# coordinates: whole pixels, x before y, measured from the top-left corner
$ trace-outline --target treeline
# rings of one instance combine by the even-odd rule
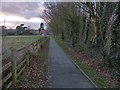
[[[115,76],[117,76],[120,80],[120,2],[76,2],[51,2],[49,3],[45,3],[46,9],[43,16],[45,20],[49,22],[49,29],[51,29],[56,36],[60,38],[65,42],[66,42],[71,46],[77,48],[86,50],[91,53],[93,51],[95,52],[94,55],[98,53],[101,57],[102,56],[104,64],[112,71],[112,74],[114,71]]]
[[[32,33],[31,33],[29,28],[24,26],[24,24],[20,24],[22,25],[16,27],[17,32],[15,33],[18,35],[32,35]]]
[[[29,31],[32,30],[28,27],[24,26],[24,24],[20,24],[19,26],[16,26],[16,29],[11,29],[13,28],[7,29],[7,27],[3,25],[4,26],[0,26],[2,30],[2,34],[3,36],[8,35],[35,35],[31,32]]]

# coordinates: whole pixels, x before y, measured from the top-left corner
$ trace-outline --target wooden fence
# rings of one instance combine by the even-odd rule
[[[16,85],[17,79],[19,75],[20,75],[27,65],[29,65],[30,60],[32,59],[31,56],[32,55],[38,54],[37,53],[37,51],[43,46],[44,46],[49,39],[47,37],[40,39],[36,41],[31,44],[19,49],[15,51],[12,51],[11,56],[9,57],[4,58],[4,60],[7,59],[11,60],[7,63],[3,65],[2,64],[2,68],[0,68],[0,71],[3,71],[1,72],[0,73],[1,77],[2,75],[2,80],[0,82],[2,82],[0,86],[2,89],[9,88],[11,86],[15,87]]]

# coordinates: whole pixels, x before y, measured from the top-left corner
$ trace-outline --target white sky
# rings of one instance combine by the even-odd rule
[[[9,28],[10,27],[15,28],[17,24],[18,25],[22,23],[23,23],[27,26],[30,26],[32,28],[38,29],[41,22],[44,22],[42,18],[39,17],[41,16],[43,11],[46,8],[43,6],[44,2],[62,2],[60,1],[65,2],[73,2],[88,1],[93,1],[91,0],[1,0],[0,3],[0,27],[1,25],[5,25]],[[113,0],[94,0],[97,1],[104,1],[102,2],[109,1],[113,1]],[[114,0],[115,3],[115,1],[120,1],[118,0]]]
[[[2,10],[0,10],[0,26],[2,25],[6,25],[8,29],[9,27],[14,28],[18,25],[22,24],[23,22],[26,26],[30,26],[31,28],[38,29],[41,22],[44,22],[45,23],[43,19],[39,17],[41,16],[44,9],[45,9],[43,5],[43,2],[3,2],[1,3],[0,1],[0,6],[2,6]]]

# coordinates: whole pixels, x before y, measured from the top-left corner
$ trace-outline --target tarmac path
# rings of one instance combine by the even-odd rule
[[[62,49],[55,41],[51,36],[50,40],[49,51],[49,74],[51,75],[51,79],[50,80],[52,83],[52,88],[95,88],[95,87],[91,81],[75,66],[67,55]]]

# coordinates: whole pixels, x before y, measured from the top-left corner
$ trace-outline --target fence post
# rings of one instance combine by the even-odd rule
[[[17,80],[16,72],[17,74],[16,67],[16,60],[15,53],[16,55],[15,51],[12,50],[12,56],[11,54],[12,58],[12,83],[14,88],[16,85],[16,78]]]
[[[25,49],[26,57],[26,64],[29,65],[29,55],[30,53],[28,47],[26,45]]]

